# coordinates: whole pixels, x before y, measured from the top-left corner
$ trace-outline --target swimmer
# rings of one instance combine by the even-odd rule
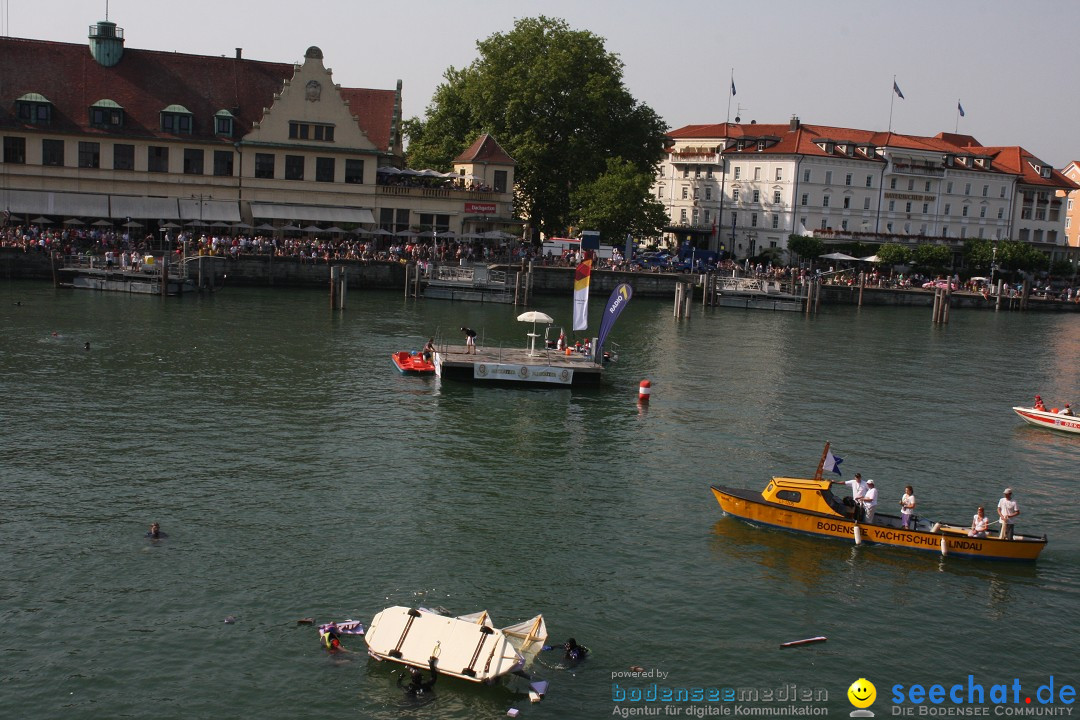
[[[90,342],[86,342],[84,345],[84,349],[88,351],[90,350]]]
[[[167,537],[167,534],[161,531],[159,523],[151,523],[149,530],[146,534],[145,537],[152,539],[159,539]]]
[[[565,659],[575,662],[582,661],[589,652],[586,647],[578,645],[575,639],[571,637],[563,645]]]
[[[404,687],[405,694],[415,697],[431,691],[437,679],[438,673],[436,666],[437,659],[433,656],[429,658],[429,668],[431,672],[431,676],[430,680],[424,681],[421,669],[413,666],[409,669],[410,675],[410,683]],[[400,673],[397,680],[398,687],[402,687],[404,673]]]

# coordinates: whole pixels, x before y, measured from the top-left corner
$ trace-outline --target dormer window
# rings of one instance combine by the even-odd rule
[[[16,100],[16,114],[20,121],[28,124],[47,125],[51,124],[52,103],[45,97],[37,93],[27,93]]]
[[[123,125],[124,113],[122,107],[114,101],[109,99],[101,99],[89,107],[90,126],[103,129],[118,128]]]
[[[955,160],[955,155],[951,154],[944,154],[943,157],[943,164],[947,167],[953,167]]]
[[[740,151],[744,150],[745,146],[745,141],[741,139],[736,142],[736,151]]]
[[[1044,178],[1050,178],[1052,174],[1052,167],[1048,166],[1044,166],[1042,169],[1041,176]]]
[[[757,142],[757,151],[763,151],[766,147],[766,141],[763,139],[759,139]]]
[[[164,132],[176,134],[192,134],[193,124],[193,114],[184,107],[180,105],[172,104],[160,112],[160,129]]]
[[[215,114],[214,119],[214,134],[219,136],[230,137],[234,136],[235,118],[228,110],[222,109]]]

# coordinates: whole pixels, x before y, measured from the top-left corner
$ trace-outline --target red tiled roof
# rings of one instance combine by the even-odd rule
[[[452,162],[457,163],[475,163],[480,162],[516,165],[516,163],[503,149],[493,137],[486,133],[479,136],[475,142]]]
[[[251,129],[294,73],[293,64],[124,48],[121,60],[112,69],[96,63],[87,45],[0,37],[0,128],[29,128],[15,117],[15,100],[26,93],[40,93],[53,104],[52,123],[46,128],[51,132],[107,135],[142,138],[177,138],[160,130],[159,112],[171,104],[182,105],[193,114],[193,137],[203,141],[223,141],[214,136],[213,115],[224,108],[237,118],[237,138]],[[366,136],[382,150],[387,149],[393,117],[395,91],[341,89]],[[112,131],[89,126],[89,107],[103,98],[114,101],[124,108],[124,128]]]

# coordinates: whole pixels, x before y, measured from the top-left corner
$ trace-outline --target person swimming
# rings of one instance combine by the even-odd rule
[[[565,659],[574,662],[582,661],[589,652],[586,647],[577,644],[576,640],[571,636],[563,645]]]
[[[429,658],[429,667],[431,674],[431,678],[425,682],[421,669],[417,667],[409,667],[410,679],[410,683],[403,688],[406,694],[415,697],[431,691],[437,679],[438,673],[436,666],[437,659],[433,656]],[[398,687],[401,687],[404,679],[404,673],[400,673],[397,680]]]
[[[168,536],[165,533],[161,531],[159,523],[156,522],[151,524],[149,529],[145,536],[146,537],[152,539],[160,539]]]

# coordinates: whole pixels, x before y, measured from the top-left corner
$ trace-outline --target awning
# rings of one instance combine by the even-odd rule
[[[239,222],[241,218],[237,202],[180,198],[178,202],[180,219],[185,221],[200,220],[211,222]]]
[[[168,220],[180,219],[176,198],[165,198],[122,196],[110,196],[111,214],[108,216],[116,219],[125,218],[134,218]]]
[[[24,214],[105,218],[109,216],[109,199],[107,195],[98,195],[42,191],[0,190],[0,206],[5,210],[9,210],[13,213]]]
[[[371,209],[342,207],[297,205],[259,203],[252,202],[251,207],[253,217],[260,219],[277,219],[293,221],[314,222],[352,223],[375,223]]]

